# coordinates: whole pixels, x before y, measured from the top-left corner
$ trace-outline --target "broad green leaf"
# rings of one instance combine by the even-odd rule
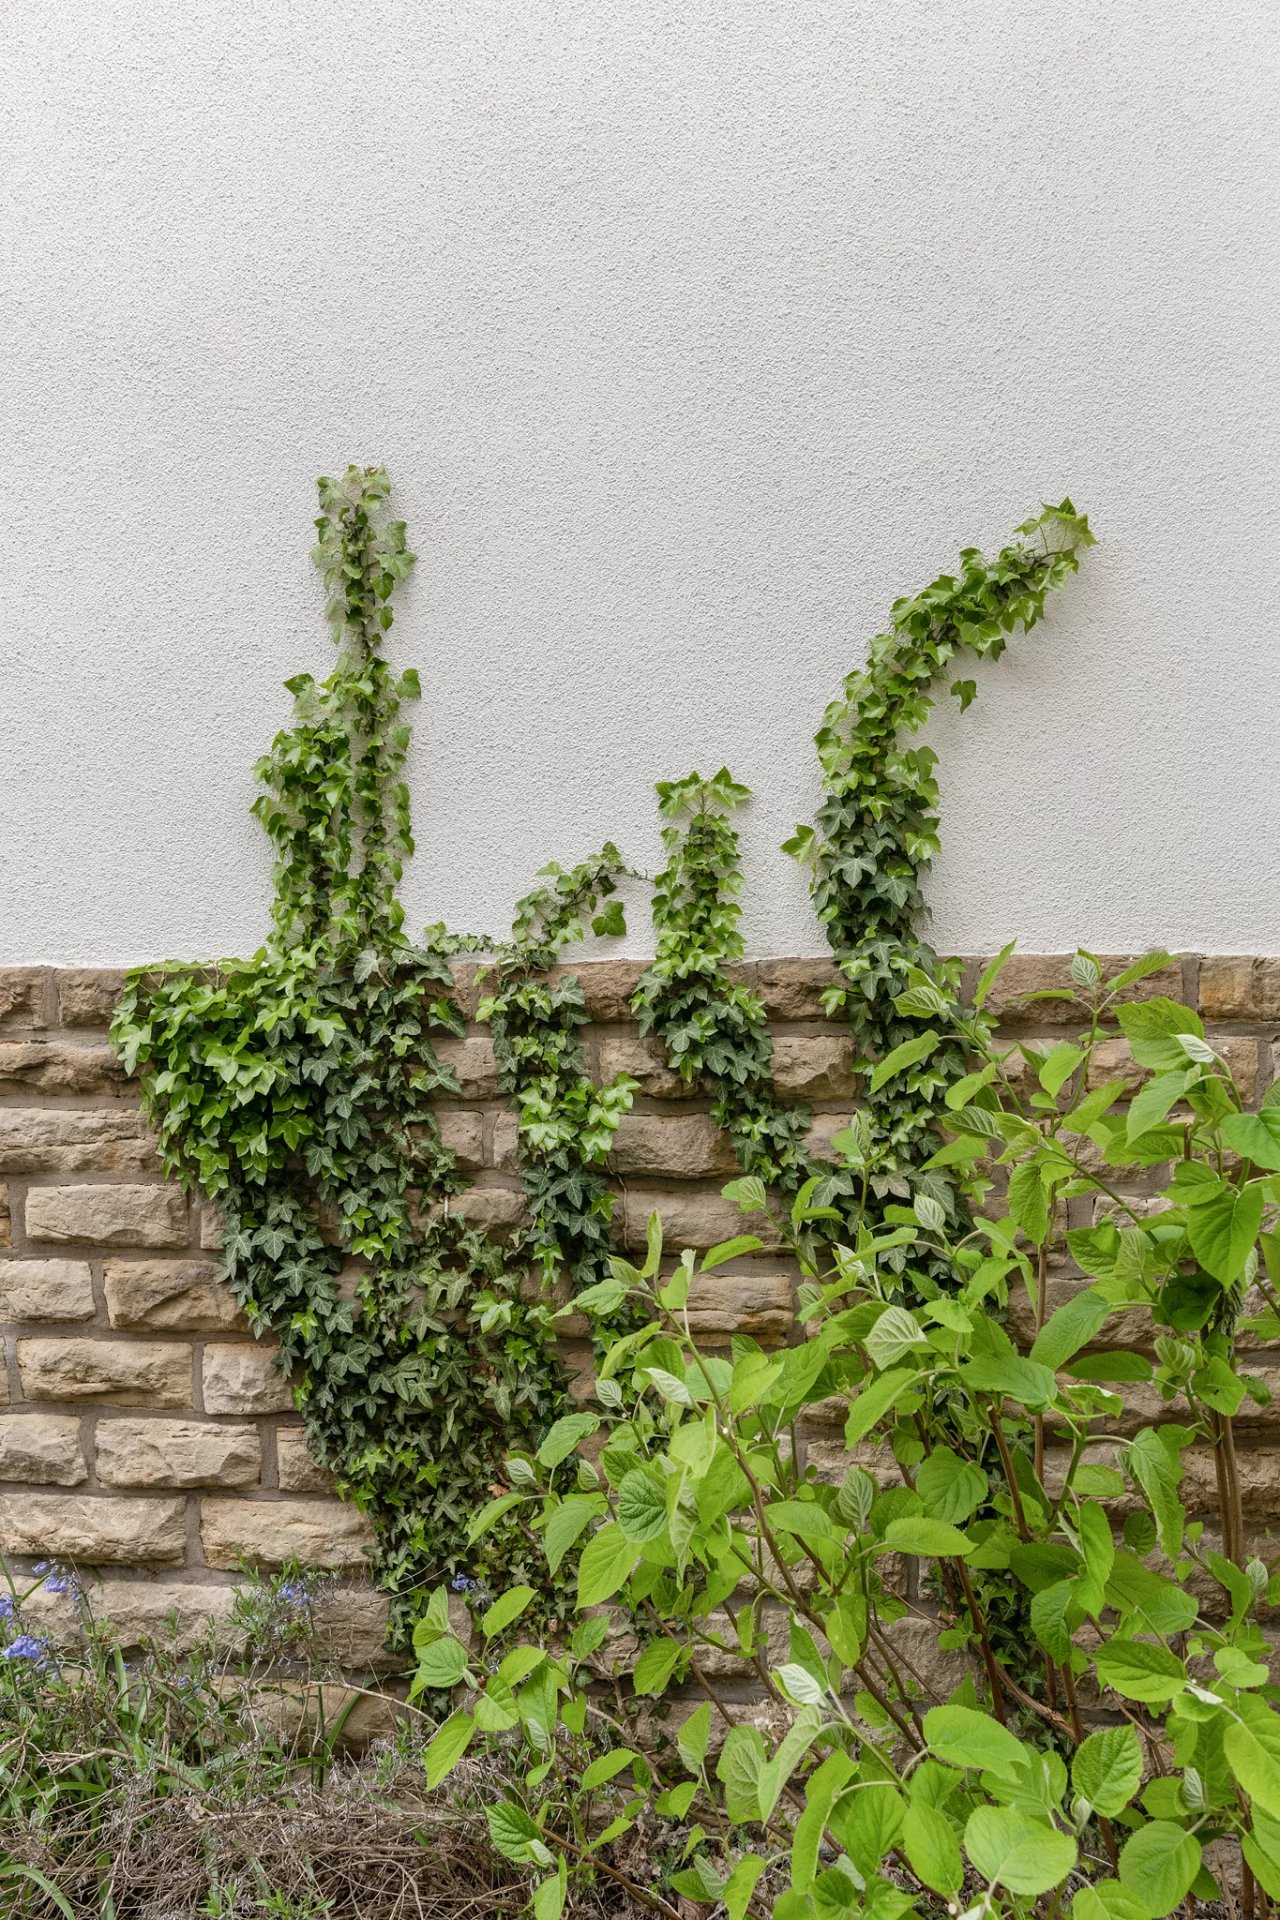
[[[759,1820],[759,1782],[767,1757],[764,1739],[756,1728],[740,1724],[729,1730],[716,1767],[716,1776],[725,1789],[726,1810],[732,1822]]]
[[[426,1749],[424,1760],[427,1787],[432,1790],[439,1786],[467,1752],[475,1732],[475,1722],[470,1714],[458,1711],[444,1721]]]
[[[1046,1408],[1056,1396],[1057,1384],[1053,1373],[1048,1367],[1017,1355],[987,1356],[980,1355],[962,1364],[959,1370],[961,1381],[971,1391],[1013,1399],[1032,1409]]]
[[[1176,1454],[1170,1452],[1153,1428],[1144,1428],[1134,1438],[1128,1451],[1128,1468],[1146,1496],[1157,1524],[1161,1545],[1170,1559],[1176,1559],[1181,1552],[1186,1513],[1178,1497],[1179,1470]]]
[[[564,1557],[599,1510],[599,1501],[587,1496],[570,1496],[549,1513],[543,1532],[543,1545],[549,1568],[553,1573],[557,1571]]]
[[[625,1581],[637,1559],[637,1549],[617,1524],[609,1524],[597,1531],[586,1544],[579,1563],[577,1594],[579,1607],[588,1607],[609,1599]]]
[[[1255,1244],[1262,1218],[1264,1201],[1261,1187],[1253,1186],[1240,1189],[1227,1185],[1211,1200],[1188,1213],[1187,1234],[1193,1251],[1203,1267],[1225,1286],[1238,1279],[1243,1272],[1247,1257]]]
[[[1053,1046],[1040,1067],[1038,1077],[1041,1086],[1054,1100],[1063,1086],[1080,1065],[1085,1056],[1079,1046],[1063,1041]]]
[[[1141,1783],[1143,1767],[1142,1751],[1135,1730],[1128,1723],[1102,1729],[1087,1736],[1077,1749],[1071,1763],[1072,1789],[1106,1818],[1119,1814],[1132,1798]]]
[[[700,1260],[701,1271],[710,1271],[732,1259],[762,1250],[762,1243],[756,1236],[744,1235],[720,1243],[703,1253]]]
[[[632,1677],[634,1689],[637,1695],[657,1696],[663,1692],[681,1659],[682,1649],[678,1642],[658,1637],[647,1644],[636,1663]]]
[[[1223,1735],[1223,1751],[1234,1775],[1249,1797],[1275,1819],[1280,1820],[1280,1718],[1269,1712],[1252,1718],[1249,1723],[1233,1722]]]
[[[1139,1090],[1130,1105],[1125,1127],[1126,1141],[1132,1142],[1165,1120],[1170,1110],[1186,1090],[1188,1083],[1196,1077],[1193,1071],[1185,1070],[1158,1075]]]
[[[666,1531],[668,1518],[663,1489],[649,1469],[636,1468],[626,1474],[618,1487],[617,1506],[619,1526],[626,1539],[636,1545],[646,1544]]]
[[[1035,1897],[1058,1886],[1075,1867],[1077,1852],[1075,1842],[1046,1822],[1013,1807],[979,1806],[971,1813],[965,1827],[964,1848],[975,1869],[989,1884],[998,1884],[1017,1895]]]
[[[989,1483],[985,1472],[947,1447],[937,1446],[923,1461],[917,1473],[916,1486],[929,1517],[957,1525],[971,1518],[987,1495]]]
[[[1162,995],[1146,1001],[1118,1006],[1116,1014],[1134,1059],[1141,1065],[1163,1073],[1185,1068],[1187,1055],[1178,1036],[1187,1035],[1203,1037],[1203,1025],[1199,1016],[1191,1009]]]
[[[474,1715],[477,1728],[482,1732],[493,1733],[508,1731],[519,1723],[520,1713],[512,1688],[499,1674],[491,1675],[486,1686],[475,1698]]]
[[[941,1042],[942,1037],[937,1031],[929,1030],[894,1048],[874,1069],[870,1078],[869,1091],[873,1095],[890,1080],[908,1068],[929,1058]]]
[[[1094,1658],[1097,1673],[1101,1683],[1129,1699],[1148,1704],[1167,1703],[1187,1685],[1187,1675],[1182,1662],[1168,1648],[1117,1636],[1096,1651]]]
[[[418,1686],[433,1689],[452,1689],[462,1679],[467,1667],[466,1650],[452,1635],[441,1638],[419,1652],[416,1679]]]
[[[918,1377],[913,1368],[901,1368],[880,1375],[860,1389],[852,1404],[845,1426],[846,1445],[851,1448],[868,1434]]]
[[[755,1853],[748,1853],[740,1858],[734,1867],[724,1888],[722,1897],[726,1910],[726,1920],[742,1920],[757,1884],[764,1872],[767,1864],[763,1857]]]
[[[901,1307],[891,1305],[885,1309],[866,1336],[864,1345],[877,1370],[882,1372],[890,1367],[912,1348],[927,1348],[929,1340],[910,1312]]]
[[[940,1758],[962,1768],[980,1769],[1007,1778],[1013,1775],[1029,1750],[1005,1727],[988,1713],[958,1705],[944,1705],[929,1710],[924,1717],[924,1731],[931,1750]]]
[[[974,1550],[974,1544],[957,1528],[943,1521],[922,1515],[892,1519],[886,1527],[884,1540],[887,1547],[906,1554],[927,1558],[966,1557]]]
[[[526,1585],[512,1588],[496,1600],[483,1616],[481,1624],[486,1640],[493,1638],[516,1620],[534,1597],[534,1589]]]
[[[711,1725],[711,1706],[709,1701],[703,1701],[681,1725],[676,1734],[676,1745],[684,1764],[693,1772],[699,1771],[705,1759],[709,1744]]]
[[[534,1892],[533,1899],[534,1920],[561,1920],[567,1887],[567,1872],[565,1859],[561,1856],[558,1872],[540,1883]]]
[[[980,976],[974,995],[973,1004],[979,1009],[984,1005],[992,987],[1008,962],[1014,950],[1016,942],[1010,940],[984,968]]]
[[[1030,1359],[1055,1371],[1061,1367],[1095,1336],[1110,1315],[1111,1307],[1095,1288],[1087,1288],[1076,1294],[1054,1313],[1039,1332],[1031,1349]]]
[[[1220,1130],[1227,1145],[1235,1152],[1259,1166],[1272,1170],[1280,1170],[1280,1108],[1271,1106],[1258,1113],[1233,1113],[1223,1119]]]
[[[473,1544],[493,1527],[501,1517],[526,1499],[525,1495],[518,1493],[506,1493],[488,1501],[470,1523],[467,1535],[468,1544]]]
[[[1009,1178],[1007,1200],[1009,1214],[1025,1236],[1038,1246],[1047,1236],[1050,1214],[1048,1197],[1041,1176],[1038,1164],[1030,1162],[1017,1167]]]
[[[806,1806],[794,1828],[791,1865],[792,1885],[797,1892],[804,1893],[811,1886],[817,1869],[823,1831],[835,1801],[854,1776],[855,1767],[847,1755],[838,1749],[825,1758],[805,1784]]]
[[[1074,1896],[1071,1909],[1072,1920],[1150,1920],[1147,1908],[1130,1890],[1114,1880],[1103,1880],[1091,1886],[1079,1889]]]
[[[548,1469],[558,1466],[575,1450],[582,1440],[597,1431],[600,1423],[596,1416],[586,1413],[577,1413],[563,1416],[554,1423],[540,1445],[536,1457],[539,1464]]]
[[[964,1869],[958,1837],[946,1816],[931,1805],[912,1803],[905,1814],[902,1831],[902,1845],[913,1872],[932,1891],[948,1897],[958,1893],[963,1883]]]
[[[1121,1883],[1143,1903],[1151,1920],[1163,1920],[1186,1896],[1200,1869],[1202,1856],[1201,1846],[1195,1838],[1171,1822],[1157,1819],[1136,1831],[1121,1849],[1118,1872]]]
[[[539,1858],[538,1848],[544,1855],[546,1851],[536,1826],[524,1809],[510,1801],[501,1801],[485,1808],[491,1840],[497,1851],[505,1858],[517,1864],[526,1864]]]
[[[623,1771],[640,1757],[633,1751],[625,1748],[615,1750],[600,1756],[589,1764],[582,1773],[579,1784],[585,1790],[589,1791],[607,1782]]]

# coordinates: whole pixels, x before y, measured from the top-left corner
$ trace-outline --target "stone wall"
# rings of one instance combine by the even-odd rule
[[[377,1666],[386,1609],[360,1578],[369,1537],[362,1517],[338,1500],[313,1460],[268,1346],[254,1341],[219,1278],[217,1215],[164,1181],[148,1129],[105,1035],[119,974],[34,968],[0,971],[0,1549],[21,1568],[51,1556],[98,1569],[101,1603],[128,1642],[174,1611],[187,1638],[211,1618],[225,1622],[241,1561],[271,1568],[294,1556],[342,1575],[321,1625],[336,1655],[350,1666]],[[641,1247],[650,1210],[663,1214],[669,1244],[705,1248],[741,1230],[741,1218],[719,1193],[736,1169],[725,1138],[630,1021],[628,1002],[640,963],[600,962],[578,968],[593,1019],[586,1036],[592,1069],[606,1077],[625,1067],[640,1081],[634,1110],[622,1119],[611,1164],[619,1193],[619,1232]],[[813,1105],[816,1148],[840,1129],[856,1097],[850,1040],[822,1016],[821,990],[834,976],[825,962],[789,960],[746,967],[775,1021],[775,1071],[782,1091]],[[1256,1099],[1275,1076],[1280,1019],[1280,959],[1186,958],[1136,992],[1167,992],[1197,1006],[1247,1094]],[[521,1212],[513,1115],[497,1094],[493,1051],[484,1029],[439,1047],[458,1073],[460,1096],[440,1103],[444,1136],[476,1183],[459,1206],[474,1220],[499,1231]],[[774,1249],[708,1274],[691,1307],[695,1330],[785,1341],[792,1327],[793,1273]],[[1016,956],[999,981],[1000,1006],[1013,1032],[1059,1037],[1076,1022],[1077,1008],[1052,999],[1012,1016],[1009,1003],[1023,991],[1069,986],[1067,958]],[[1268,1450],[1242,1460],[1246,1505],[1257,1527],[1280,1514]],[[811,1426],[804,1440],[819,1470],[840,1473],[846,1461],[839,1427]],[[1253,1410],[1245,1444],[1269,1447],[1278,1413]],[[584,1379],[590,1352],[571,1321],[565,1355]],[[1066,1270],[1053,1276],[1054,1305],[1076,1284]],[[1211,1473],[1200,1488],[1207,1508],[1213,1501]]]

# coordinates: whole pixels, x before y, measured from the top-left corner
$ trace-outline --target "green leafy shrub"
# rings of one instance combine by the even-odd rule
[[[947,1091],[949,1141],[937,1154],[984,1209],[958,1238],[925,1187],[814,1260],[807,1227],[822,1198],[811,1180],[776,1223],[803,1264],[804,1343],[773,1352],[739,1336],[726,1354],[698,1346],[685,1309],[693,1279],[753,1240],[664,1266],[656,1216],[644,1266],[621,1261],[576,1303],[611,1324],[626,1301],[645,1318],[609,1343],[599,1368],[596,1412],[561,1421],[538,1450],[512,1456],[506,1490],[475,1518],[472,1540],[517,1516],[556,1569],[576,1550],[578,1619],[563,1642],[520,1633],[533,1589],[519,1586],[490,1603],[469,1642],[452,1631],[441,1593],[416,1630],[420,1685],[461,1690],[426,1757],[432,1784],[485,1742],[524,1749],[523,1789],[488,1814],[495,1846],[529,1872],[537,1920],[557,1920],[571,1887],[617,1871],[610,1850],[653,1807],[669,1824],[641,1890],[659,1912],[677,1917],[681,1899],[784,1920],[959,1911],[1026,1915],[1069,1908],[1077,1920],[1160,1920],[1189,1898],[1280,1896],[1280,1700],[1258,1611],[1280,1598],[1280,1582],[1245,1542],[1232,1424],[1246,1397],[1269,1398],[1244,1356],[1280,1333],[1280,1095],[1251,1114],[1193,1010],[1141,992],[1169,956],[1154,954],[1105,984],[1089,954],[1074,969],[1091,1021],[1077,1041],[973,1054],[975,1027],[940,1005],[938,1044],[963,1045],[974,1063]],[[1021,1596],[1030,1642],[1018,1676],[1004,1663],[983,1612],[982,1582],[997,1577]],[[836,1484],[818,1477],[796,1441],[809,1415],[841,1405],[849,1464]],[[764,1717],[714,1675],[732,1655],[765,1692]],[[1112,1179],[1136,1168],[1161,1181],[1154,1207],[1125,1202]],[[939,1651],[968,1668],[942,1699],[918,1671],[922,1646],[935,1676]],[[1099,1084],[1091,1066],[1122,1037],[1133,1067]],[[1068,1260],[1083,1279],[1051,1313],[1048,1277]],[[747,1214],[768,1209],[764,1184],[748,1177],[729,1189]],[[864,1172],[865,1126],[839,1142],[852,1176]],[[1218,1534],[1187,1513],[1187,1485],[1218,1514]],[[1089,1226],[1067,1225],[1082,1199],[1107,1209]],[[1007,1306],[1028,1333],[1020,1347],[1001,1320]],[[942,1267],[950,1284],[926,1297],[921,1282]],[[644,1645],[613,1650],[638,1620]]]

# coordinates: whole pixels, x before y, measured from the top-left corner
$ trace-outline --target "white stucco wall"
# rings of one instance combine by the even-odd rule
[[[895,597],[943,568],[961,544],[998,542],[1040,499],[1070,491],[1104,539],[1044,629],[981,677],[979,705],[941,720],[946,850],[933,879],[937,938],[953,947],[1169,944],[1280,952],[1280,782],[1277,778],[1280,388],[1280,8],[1269,0],[526,0],[46,0],[5,13],[0,230],[4,259],[0,959],[98,963],[249,950],[265,932],[269,858],[248,809],[252,762],[289,711],[284,676],[329,663],[308,543],[314,476],[355,458],[387,461],[421,561],[396,627],[396,656],[424,675],[412,770],[420,851],[407,890],[411,918],[500,930],[537,865],[613,838],[641,865],[656,858],[652,779],[727,760],[760,796],[745,823],[753,949],[821,951],[801,877],[776,846],[815,800],[810,737],[825,701]]]

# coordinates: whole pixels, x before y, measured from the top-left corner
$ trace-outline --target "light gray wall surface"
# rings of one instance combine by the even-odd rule
[[[759,794],[744,824],[752,950],[820,952],[803,879],[777,845],[816,800],[811,732],[895,597],[1069,490],[1103,539],[1044,627],[979,679],[979,704],[940,716],[945,849],[931,882],[937,940],[954,948],[1173,945],[1280,952],[1278,753],[1280,12],[1273,0],[863,0],[418,0],[46,0],[6,12],[1,152],[3,706],[0,959],[105,964],[250,950],[266,929],[269,849],[248,814],[252,763],[290,712],[282,679],[330,658],[308,551],[314,476],[356,458],[386,460],[421,563],[400,610],[393,651],[424,677],[411,769],[420,849],[406,888],[411,920],[501,931],[537,867],[613,839],[641,867],[657,861],[653,779],[727,761]]]

